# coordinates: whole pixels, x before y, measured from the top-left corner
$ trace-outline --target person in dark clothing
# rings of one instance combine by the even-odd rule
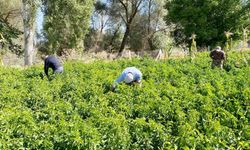
[[[55,56],[45,56],[44,59],[44,71],[47,77],[49,77],[48,71],[50,67],[52,69],[54,74],[58,73],[62,73],[63,71],[63,67],[59,61]]]
[[[225,53],[226,52],[222,51],[220,46],[217,46],[215,50],[211,51],[210,56],[211,59],[212,57],[212,62],[211,67],[212,69],[216,66],[220,68],[221,69],[223,69],[223,62],[224,62],[226,58]]]

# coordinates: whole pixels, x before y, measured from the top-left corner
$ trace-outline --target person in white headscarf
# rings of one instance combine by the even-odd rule
[[[127,84],[131,85],[135,83],[139,84],[139,86],[141,86],[142,74],[140,70],[134,67],[127,67],[127,68],[123,70],[122,74],[115,80],[112,86],[112,90],[114,90],[115,89],[117,84],[123,81]]]

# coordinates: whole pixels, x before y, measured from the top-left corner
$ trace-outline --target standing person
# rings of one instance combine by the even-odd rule
[[[50,67],[53,71],[53,74],[58,73],[62,73],[63,71],[63,67],[59,61],[55,56],[47,56],[49,55],[43,57],[44,61],[44,71],[47,77],[49,77],[48,71]]]
[[[117,84],[123,81],[127,84],[130,85],[134,84],[135,83],[139,84],[140,88],[141,86],[142,74],[140,70],[134,67],[128,67],[124,69],[122,73],[115,81],[112,86],[112,90],[114,90],[115,89]]]
[[[212,58],[212,62],[211,67],[212,69],[216,66],[220,68],[221,69],[223,69],[223,62],[224,62],[226,58],[225,53],[226,52],[222,51],[220,46],[217,46],[215,50],[211,51],[210,56]]]

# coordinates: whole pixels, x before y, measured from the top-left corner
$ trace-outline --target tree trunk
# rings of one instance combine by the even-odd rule
[[[130,24],[128,24],[126,28],[126,29],[122,42],[118,53],[118,57],[122,56],[122,53],[125,47],[127,40],[128,37],[130,32]]]
[[[147,33],[148,35],[147,39],[150,50],[153,50],[154,49],[153,44],[151,33],[151,14],[152,0],[149,0],[148,3],[149,3],[148,6],[148,22]]]
[[[120,29],[120,24],[115,31],[109,43],[109,46],[113,47],[112,46],[113,44],[118,32]],[[108,52],[112,52],[112,48],[108,50],[111,50]]]
[[[150,37],[147,38],[149,39],[147,39],[150,50],[154,50],[154,47],[151,35]]]
[[[28,66],[32,65],[33,51],[33,31],[31,27],[27,26],[25,27],[24,28],[24,36],[25,40],[24,42],[25,58],[25,65]]]
[[[24,62],[25,66],[29,66],[32,65],[33,51],[33,40],[34,34],[33,25],[32,10],[30,4],[29,5],[28,0],[23,0],[23,12],[22,17],[23,15],[24,32],[24,45],[25,57]]]

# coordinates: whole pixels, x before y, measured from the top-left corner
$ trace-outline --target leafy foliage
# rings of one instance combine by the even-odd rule
[[[178,42],[183,42],[194,33],[197,35],[197,43],[199,46],[206,45],[213,45],[218,42],[223,43],[225,42],[224,33],[225,31],[229,31],[235,33],[240,29],[245,26],[249,26],[249,9],[250,5],[249,1],[235,0],[222,1],[220,0],[198,0],[194,1],[186,0],[167,0],[166,6],[169,13],[166,18],[167,23],[175,23],[177,27],[175,31],[175,38],[179,40]],[[234,39],[239,38],[239,35],[234,35]],[[178,37],[178,35],[186,35],[184,36]]]
[[[21,10],[21,2],[16,0],[8,1],[0,0],[0,43],[1,55],[5,54],[6,51],[4,50],[9,50],[18,55],[21,55],[23,52],[20,45],[15,42],[14,42],[16,38],[17,40],[22,33],[22,32],[19,27],[15,24],[13,22],[14,19],[18,19],[19,16],[20,18]]]
[[[249,108],[250,85],[249,52],[243,53],[229,52],[225,70],[215,69],[210,69],[210,59],[207,53],[197,54],[192,63],[187,59],[178,60],[156,61],[149,59],[133,59],[132,61],[122,60],[110,62],[97,61],[89,64],[73,61],[64,63],[65,73],[54,76],[53,81],[42,77],[42,66],[35,66],[25,70],[0,67],[0,124],[0,149],[125,149],[245,149],[249,149],[249,121],[250,117]],[[123,83],[119,84],[115,92],[111,92],[109,88],[112,83],[126,66],[137,66],[143,73],[143,87],[128,86]]]
[[[66,49],[83,48],[83,41],[88,29],[89,25],[89,21],[91,13],[93,6],[93,0],[45,0],[45,24],[44,22],[45,37],[47,38],[50,51],[60,54]]]
[[[21,55],[23,52],[22,48],[21,50],[21,45],[14,43],[13,39],[17,39],[20,34],[21,36],[22,32],[20,30],[12,26],[7,22],[0,18],[0,35],[1,33],[2,37],[0,37],[0,45],[4,48],[6,48],[10,50],[14,53],[18,55]],[[4,39],[1,39],[2,38]]]

